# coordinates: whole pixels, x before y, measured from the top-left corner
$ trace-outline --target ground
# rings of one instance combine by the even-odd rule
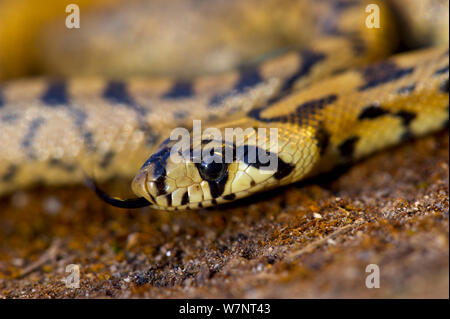
[[[352,166],[312,180],[272,191],[225,207],[180,213],[166,213],[145,209],[126,211],[107,206],[85,187],[43,188],[18,192],[0,200],[0,298],[118,298],[139,297],[162,298],[308,298],[449,297],[449,135],[446,131],[389,149]],[[66,288],[63,280],[68,274],[64,270],[69,263],[80,266],[80,288]],[[380,288],[366,288],[366,266],[376,263],[380,272]]]

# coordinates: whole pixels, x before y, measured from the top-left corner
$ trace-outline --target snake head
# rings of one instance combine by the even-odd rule
[[[135,194],[148,200],[155,208],[167,210],[192,209],[202,208],[232,201],[239,198],[245,197],[262,189],[266,189],[279,184],[280,180],[293,172],[294,166],[281,160],[277,153],[268,151],[265,147],[254,145],[248,142],[242,143],[213,138],[206,136],[197,143],[188,143],[180,146],[178,142],[166,140],[160,147],[144,164],[132,183],[132,189]]]

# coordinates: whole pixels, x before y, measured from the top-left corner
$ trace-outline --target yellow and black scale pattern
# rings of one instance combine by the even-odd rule
[[[375,64],[363,65],[389,55],[391,26],[387,9],[383,17],[381,29],[369,29],[348,21],[365,21],[365,2],[357,1],[321,1],[329,14],[319,27],[321,36],[310,41],[303,49],[282,54],[245,68],[216,75],[205,75],[194,79],[150,78],[141,77],[107,80],[97,77],[54,79],[29,79],[0,82],[0,195],[38,183],[59,185],[83,182],[86,173],[101,181],[116,177],[130,178],[135,175],[148,156],[152,154],[132,183],[134,192],[156,208],[169,210],[204,207],[246,196],[254,192],[289,183],[331,168],[340,163],[361,158],[381,148],[442,128],[448,120],[448,47],[431,49],[408,53]],[[164,142],[174,127],[192,127],[192,119],[200,120],[220,129],[227,127],[256,128],[276,127],[279,133],[277,155],[280,171],[262,177],[258,165],[251,165],[242,158],[211,173],[208,167],[199,167],[191,163],[175,164],[166,156],[172,144]],[[109,199],[114,204],[121,205],[122,201]]]
[[[382,148],[443,128],[448,124],[449,108],[449,52],[447,48],[436,48],[413,53],[404,54],[375,64],[345,72],[322,81],[265,106],[252,109],[246,115],[211,125],[222,130],[223,137],[225,128],[256,128],[239,144],[231,140],[215,140],[208,133],[202,137],[201,146],[206,155],[212,147],[222,148],[218,155],[223,160],[227,146],[233,149],[234,159],[232,163],[198,164],[187,161],[180,164],[170,158],[170,153],[176,142],[170,141],[163,143],[161,149],[151,156],[133,182],[134,192],[156,207],[162,209],[172,209],[201,208],[247,196],[255,192],[295,182],[301,179],[330,169],[336,165],[359,159]],[[260,147],[249,139],[250,135],[258,134],[257,128],[278,128],[278,139],[274,155],[278,165],[274,171],[264,172],[264,165],[259,161],[249,162],[247,154],[250,148]],[[237,156],[239,148],[243,148],[242,156]],[[145,204],[145,201],[137,201],[132,204]],[[263,150],[269,152],[270,142]],[[120,206],[121,202],[112,202]]]

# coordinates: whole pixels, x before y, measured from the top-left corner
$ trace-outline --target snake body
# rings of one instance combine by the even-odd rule
[[[176,80],[170,77],[140,77],[107,80],[97,77],[56,79],[45,78],[7,81],[0,84],[0,195],[38,183],[58,185],[83,182],[85,172],[102,181],[115,177],[129,178],[135,175],[141,165],[145,162],[132,184],[133,191],[155,208],[165,210],[194,209],[231,201],[259,191],[291,183],[330,169],[336,165],[361,158],[388,146],[441,129],[447,125],[449,100],[448,45],[402,54],[374,63],[389,54],[390,32],[389,14],[383,15],[382,29],[370,29],[349,21],[365,21],[365,2],[347,2],[325,1],[326,7],[334,16],[321,22],[320,28],[321,36],[310,40],[303,49],[287,52],[246,67],[216,75],[208,75]],[[192,119],[200,120],[224,132],[225,128],[254,129],[239,143],[233,140],[217,140],[205,133],[197,146],[203,148],[213,146],[221,150],[216,155],[220,157],[226,148],[233,148],[234,160],[211,167],[189,161],[176,164],[169,155],[175,143],[167,139],[174,127],[192,128]],[[259,149],[260,145],[252,144],[249,137],[258,135],[258,129],[277,128],[277,148],[264,147],[264,151],[276,157],[277,169],[266,173],[261,162],[249,163],[245,157],[236,157],[237,149]]]

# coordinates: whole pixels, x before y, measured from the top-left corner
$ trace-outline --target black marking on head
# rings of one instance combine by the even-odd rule
[[[1,177],[2,182],[10,182],[13,180],[17,173],[19,168],[18,167],[18,166],[14,164],[10,164],[6,172]]]
[[[154,172],[155,184],[158,191],[158,195],[162,195],[166,194],[165,183],[166,172],[165,168],[167,160],[170,155],[170,147],[162,147],[159,151],[155,153],[145,162],[141,168],[142,169],[151,164],[155,165],[154,166]]]
[[[189,203],[189,195],[187,190],[183,195],[182,197],[181,204],[181,205],[185,205]]]
[[[289,164],[278,158],[278,165],[276,173],[272,176],[276,179],[279,180],[289,175],[294,169],[294,165]]]
[[[28,149],[32,144],[32,143],[37,131],[45,121],[43,118],[39,117],[31,121],[28,127],[28,131],[23,138],[21,144],[23,148]]]
[[[358,117],[359,120],[366,119],[374,119],[387,114],[390,112],[376,104],[370,104],[363,108],[361,112]]]
[[[44,93],[41,98],[41,101],[47,106],[51,106],[64,105],[68,104],[69,99],[68,98],[66,83],[63,81],[53,81],[55,82],[50,82],[47,87],[47,89]]]
[[[270,156],[270,153],[255,146],[251,145],[244,145],[239,147],[239,148],[243,148],[243,157],[239,159],[237,155],[235,160],[241,160],[248,165],[256,168],[259,169],[262,167],[267,166],[269,165],[269,161],[268,163],[262,163],[260,160],[259,155],[263,153],[265,153],[266,156]],[[254,158],[249,158],[249,155],[253,155],[256,157]],[[235,151],[238,153],[239,151],[240,150]]]
[[[223,194],[227,180],[228,180],[228,170],[221,179],[217,181],[207,181],[209,186],[211,195],[214,198],[212,199],[219,197]]]
[[[162,97],[162,98],[169,99],[179,99],[192,97],[194,94],[193,88],[192,87],[192,83],[187,81],[176,81],[172,86]]]
[[[449,80],[448,78],[446,79],[442,82],[440,86],[440,91],[443,93],[447,93],[448,95],[449,91]]]
[[[435,71],[434,76],[437,76],[442,74],[450,72],[449,71],[449,65],[447,65]]]
[[[291,89],[295,82],[302,77],[308,75],[314,66],[325,58],[325,55],[319,52],[315,52],[311,50],[302,50],[299,54],[302,62],[300,66],[296,72],[291,76],[285,80],[282,87],[282,91]]]
[[[339,145],[338,147],[341,157],[345,159],[350,159],[353,157],[355,149],[356,142],[359,140],[359,136],[353,136],[348,138]]]
[[[152,163],[157,166],[155,168],[155,176],[163,175],[167,175],[164,168],[166,164],[167,159],[170,155],[170,147],[164,146],[163,147],[149,157],[146,162],[142,165],[141,169],[145,168],[147,166]],[[166,142],[161,145],[167,145],[167,143]],[[161,164],[160,165],[156,165],[157,164]]]
[[[253,180],[252,179],[250,183],[251,187],[254,187],[256,184],[257,183]]]
[[[108,82],[103,93],[103,98],[114,104],[121,104],[134,110],[140,115],[146,115],[147,111],[146,109],[136,104],[134,100],[128,92],[127,86],[125,82],[113,80]]]
[[[411,85],[402,87],[397,90],[398,95],[399,94],[403,94],[406,95],[412,93],[414,90],[416,85],[414,84]]]
[[[223,199],[231,201],[235,199],[236,197],[237,196],[233,193],[223,196]]]
[[[395,115],[401,118],[404,126],[409,126],[411,122],[411,121],[415,119],[417,115],[415,113],[408,111],[400,111],[396,113],[395,114]]]
[[[256,86],[256,85],[260,84],[263,80],[258,69],[259,68],[248,68],[244,69],[241,69],[239,75],[239,79],[237,83],[235,85],[233,89],[239,93],[243,92],[250,87]]]
[[[169,195],[165,195],[167,196],[165,197],[167,201],[167,206],[172,206],[172,199],[171,194],[167,194]]]
[[[317,136],[316,137],[318,145],[318,147],[320,151],[320,155],[324,155],[329,144],[330,139],[330,135],[328,131],[321,125],[317,132]]]
[[[401,78],[412,73],[415,69],[413,67],[407,68],[400,68],[394,63],[389,61],[387,62],[382,62],[375,64],[371,65],[361,69],[362,74],[366,82],[365,84],[359,87],[359,91],[363,91]]]
[[[157,188],[158,193],[157,196],[164,195],[167,193],[166,191],[165,176],[163,175],[161,175],[154,181]]]
[[[236,159],[242,161],[248,165],[259,169],[271,168],[271,162],[277,159],[277,170],[273,176],[277,179],[281,179],[285,177],[291,173],[295,166],[285,162],[275,154],[264,150],[256,146],[250,145],[244,145],[240,147],[244,148],[242,154],[243,157],[241,159],[241,154],[239,154],[239,147],[236,151],[237,154]],[[265,163],[261,162],[260,155],[265,153],[266,158]],[[249,158],[249,155],[255,155],[255,158]],[[254,186],[254,181],[252,181],[251,186]]]
[[[104,156],[101,162],[100,163],[100,167],[103,167],[101,168],[105,169],[111,164],[113,157],[114,159],[115,154],[116,153],[112,151],[108,151]]]
[[[62,169],[67,172],[71,173],[71,172],[75,171],[76,167],[75,165],[67,163],[62,162],[60,159],[53,158],[49,160],[49,165],[52,167],[56,167]]]
[[[307,121],[310,117],[315,115],[321,110],[328,105],[334,103],[337,99],[337,95],[331,94],[322,98],[314,100],[308,101],[300,105],[296,108],[295,112],[284,115],[267,118],[261,117],[261,112],[271,105],[268,104],[264,107],[252,109],[252,110],[248,112],[248,116],[260,121],[268,123],[273,122],[289,123],[290,122],[299,122],[300,125]]]

